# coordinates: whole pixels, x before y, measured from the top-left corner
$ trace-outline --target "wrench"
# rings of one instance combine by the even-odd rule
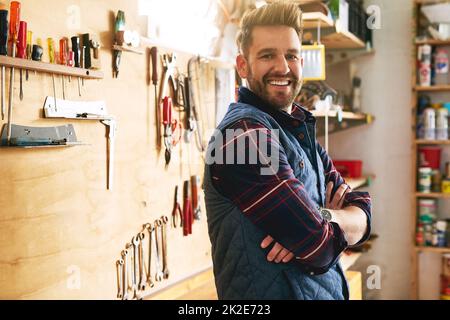
[[[161,242],[159,239],[158,232],[158,228],[162,228],[162,223],[159,219],[155,221],[155,234],[156,254],[157,254],[156,261],[156,272],[155,277],[156,281],[161,281],[163,278],[163,273],[161,269],[161,256],[162,254],[160,244],[161,246]]]
[[[146,228],[149,234],[149,238],[148,255],[148,264],[147,281],[150,287],[150,288],[154,287],[154,284],[152,280],[151,274],[151,270],[152,250],[152,240],[154,232],[154,227],[152,224],[148,223],[147,225],[146,223]]]
[[[139,245],[140,243],[139,236],[135,236],[132,238],[133,252],[133,271],[134,269],[133,276],[133,286],[134,294],[133,298],[137,298],[138,282],[139,262]]]
[[[138,287],[139,290],[144,291],[146,287],[146,270],[145,265],[144,250],[143,245],[144,247],[144,242],[145,234],[141,231],[138,236],[140,241],[139,246],[139,263],[140,277],[140,281]]]
[[[162,216],[161,218],[162,224],[163,224],[161,228],[162,242],[163,268],[163,276],[164,280],[169,278],[169,273],[167,257],[167,234],[166,236],[167,229],[168,217],[166,216]]]
[[[124,260],[122,259],[120,259],[116,261],[117,275],[118,290],[117,294],[117,298],[122,299],[123,297],[122,280]]]
[[[133,256],[132,252],[133,248],[132,244],[128,243],[125,246],[128,252],[129,262],[127,270],[127,290],[133,290],[133,282],[132,284],[133,276],[133,268],[132,266]]]
[[[122,297],[123,300],[128,300],[128,268],[129,270],[128,263],[128,257],[129,251],[126,249],[122,251],[121,255],[124,262],[124,266],[122,270],[122,288],[123,292]]]
[[[108,141],[107,148],[108,152],[107,181],[107,187],[108,191],[113,189],[114,166],[115,141],[115,137],[117,128],[117,124],[115,119],[111,118],[111,119],[102,120],[101,122],[108,128],[108,134],[107,132]]]

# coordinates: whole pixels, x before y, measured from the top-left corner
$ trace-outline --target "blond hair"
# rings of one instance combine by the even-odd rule
[[[292,27],[298,35],[301,41],[303,27],[302,24],[302,12],[298,4],[292,1],[284,1],[284,0],[268,4],[261,7],[252,9],[246,12],[242,18],[240,24],[240,29],[237,35],[236,42],[240,53],[247,55],[247,51],[252,41],[252,31],[255,26],[285,26]]]

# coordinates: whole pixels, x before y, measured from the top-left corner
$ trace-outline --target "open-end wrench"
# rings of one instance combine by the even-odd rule
[[[137,298],[138,283],[138,279],[139,275],[138,276],[139,270],[139,242],[140,244],[139,236],[135,236],[132,238],[133,252],[133,290],[134,294],[133,298]]]
[[[123,292],[122,297],[123,300],[128,300],[128,271],[129,267],[128,262],[128,257],[129,251],[126,249],[122,251],[121,255],[124,262],[124,266],[122,270],[122,288]]]
[[[139,263],[140,279],[139,283],[138,288],[140,291],[144,291],[146,287],[146,270],[145,266],[144,249],[144,244],[145,234],[141,231],[138,235],[140,241],[139,242]]]
[[[163,273],[161,269],[161,254],[162,256],[161,247],[161,240],[159,240],[158,231],[159,228],[162,228],[162,223],[160,219],[159,219],[155,221],[155,229],[154,233],[155,233],[156,254],[156,269],[155,280],[160,282],[163,278]]]
[[[127,273],[127,280],[126,284],[128,292],[133,290],[133,282],[132,284],[133,276],[133,265],[132,267],[133,255],[132,251],[133,249],[133,245],[129,243],[128,242],[125,246],[126,250],[127,248],[128,256],[127,254],[129,261],[128,260]]]
[[[150,287],[150,288],[154,287],[154,284],[152,280],[151,271],[152,251],[152,240],[154,232],[154,226],[151,224],[149,223],[145,225],[145,226],[149,234],[148,258],[148,264],[147,281]]]
[[[122,259],[120,259],[116,261],[117,277],[118,288],[117,297],[118,299],[122,299],[123,297],[123,288],[122,284],[123,276],[123,272],[124,260]]]
[[[161,229],[162,241],[162,245],[163,265],[163,276],[164,280],[169,278],[169,273],[167,257],[167,236],[166,234],[167,230],[168,218],[167,216],[163,216],[161,217],[162,225]]]

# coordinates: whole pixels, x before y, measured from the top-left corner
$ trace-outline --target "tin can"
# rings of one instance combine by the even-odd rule
[[[418,204],[419,220],[423,223],[431,223],[436,219],[437,213],[437,200],[435,199],[420,199],[418,200]]]
[[[432,177],[432,169],[428,167],[421,167],[423,168],[419,168],[418,183],[418,191],[422,193],[431,193]]]
[[[439,170],[433,170],[432,173],[432,192],[440,193],[441,191],[442,174],[441,173]]]

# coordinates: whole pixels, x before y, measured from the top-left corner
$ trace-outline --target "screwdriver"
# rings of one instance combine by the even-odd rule
[[[27,31],[27,37],[26,54],[26,58],[29,60],[33,59],[32,58],[32,48],[33,44],[32,43],[32,31]],[[28,81],[29,75],[29,71],[27,68],[26,73],[26,81]]]
[[[71,38],[72,46],[72,50],[74,54],[74,66],[78,68],[80,68],[80,45],[79,38],[78,36],[74,36],[72,37]],[[80,78],[80,77],[77,78],[78,84],[78,88],[79,96],[81,97]]]
[[[7,55],[7,47],[8,27],[8,11],[5,9],[6,5],[2,5],[0,12],[0,55]],[[5,114],[5,74],[6,70],[5,66],[1,66],[1,110],[2,120],[4,120]]]
[[[62,65],[66,65],[67,63],[67,52],[66,54],[67,46],[67,40],[66,38],[62,38],[61,40],[60,38],[59,46],[60,64]],[[63,100],[65,100],[65,91],[64,76],[62,76],[62,86]]]
[[[48,49],[49,53],[49,62],[51,63],[55,63],[55,57],[54,44],[54,40],[51,38],[47,38]],[[55,111],[57,111],[56,92],[54,76],[53,72],[52,74],[53,92],[54,95]]]
[[[26,59],[26,47],[27,27],[27,23],[24,21],[20,21],[19,28],[17,44],[17,57],[21,59]],[[23,90],[22,73],[22,69],[20,69],[20,95],[19,95],[21,102],[23,99]]]
[[[12,1],[10,4],[10,13],[9,36],[9,40],[11,44],[11,56],[14,58],[16,55],[16,46],[19,26],[20,20],[20,7],[21,7],[20,3],[16,1]],[[13,103],[13,95],[14,73],[14,67],[11,68],[10,79],[9,97],[8,114],[7,137],[7,144],[10,145],[11,135],[11,126]]]
[[[158,75],[157,70],[158,58],[157,47],[152,47],[150,51],[152,68],[152,82],[154,86],[155,96],[155,110],[156,114],[157,130],[157,147],[160,148],[161,146],[161,131],[160,127],[161,121],[160,116],[161,118],[160,112],[159,99],[157,91],[158,91]]]

